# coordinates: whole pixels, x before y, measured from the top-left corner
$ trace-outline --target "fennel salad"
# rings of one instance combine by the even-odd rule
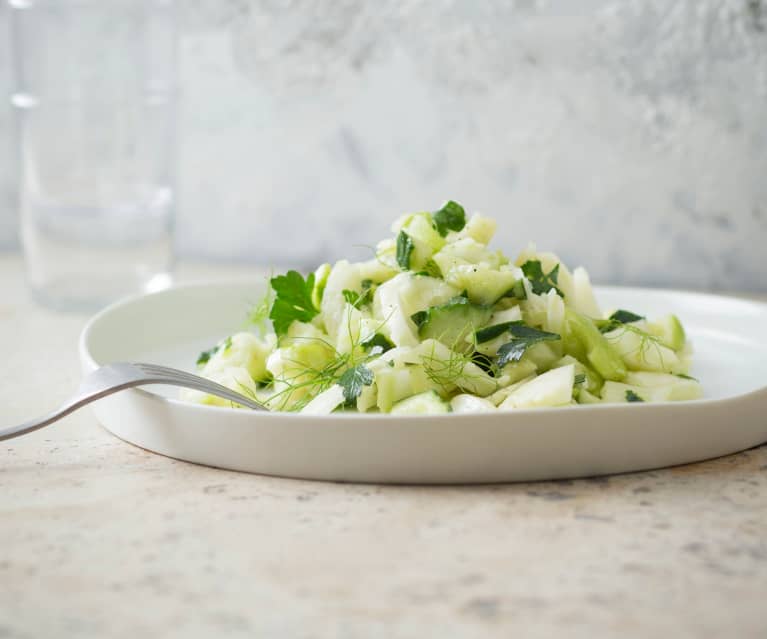
[[[306,276],[294,270],[270,278],[267,295],[250,313],[248,330],[235,333],[198,356],[198,374],[265,403],[272,410],[319,415],[344,410],[398,414],[474,413],[601,403],[637,403],[696,399],[702,395],[699,382],[688,375],[692,351],[679,318],[672,314],[648,319],[637,309],[600,309],[587,272],[582,266],[570,271],[556,255],[529,246],[512,261],[501,251],[487,247],[496,231],[496,220],[476,213],[469,218],[459,203],[450,200],[438,210],[401,216],[392,226],[393,236],[378,243],[374,258],[360,262],[338,261],[334,265],[324,264]],[[191,402],[238,407],[217,397],[186,389],[181,396]]]

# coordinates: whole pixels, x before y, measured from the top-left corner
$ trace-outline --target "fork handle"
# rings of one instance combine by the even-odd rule
[[[77,409],[77,407],[68,410],[60,409],[40,418],[30,420],[15,426],[0,429],[0,441],[6,440],[30,433],[49,425],[54,422],[64,417],[73,411]]]
[[[82,407],[96,400],[127,388],[138,386],[144,383],[155,383],[151,382],[138,381],[140,382],[128,382],[121,384],[84,396],[80,396],[76,400],[68,402],[56,410],[44,416],[30,420],[15,426],[0,429],[0,441],[2,441],[24,435],[33,432],[49,425],[59,420]]]
[[[171,380],[160,377],[155,378],[137,379],[127,381],[87,394],[78,396],[58,409],[42,417],[25,422],[15,426],[0,429],[0,441],[6,440],[27,434],[47,426],[59,420],[82,407],[90,403],[107,396],[126,389],[144,385],[169,385],[180,386],[210,393],[240,404],[246,404],[249,408],[264,410],[263,406],[221,385],[214,383],[200,384],[192,380],[175,379]]]

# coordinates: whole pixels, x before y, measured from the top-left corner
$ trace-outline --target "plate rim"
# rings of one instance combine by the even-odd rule
[[[90,372],[101,366],[94,358],[89,347],[89,340],[96,326],[106,317],[118,311],[122,308],[149,298],[179,293],[185,290],[210,288],[214,286],[239,286],[252,283],[255,278],[250,276],[238,276],[218,279],[199,279],[176,284],[162,290],[135,294],[120,299],[102,309],[89,318],[79,335],[77,348],[83,371]],[[753,398],[762,395],[767,401],[767,378],[760,387],[752,390],[721,398],[703,398],[692,400],[626,404],[615,403],[552,407],[522,408],[500,412],[512,415],[522,415],[577,411],[579,415],[609,410],[642,410],[649,412],[674,406],[708,406]],[[671,288],[606,285],[595,285],[596,292],[614,293],[659,294],[678,295],[747,306],[767,315],[767,302],[723,294]],[[352,420],[367,420],[383,422],[401,421],[404,416],[373,412],[359,413],[350,411],[323,415],[311,415],[312,419],[321,421]],[[133,392],[159,399],[168,404],[202,412],[210,411],[214,414],[232,414],[232,407],[197,404],[151,392],[141,388],[132,388]],[[259,418],[278,418],[282,420],[305,419],[310,416],[298,412],[276,411],[244,411],[236,410],[237,414],[253,415]],[[442,419],[456,419],[470,415],[472,419],[488,419],[497,416],[498,412],[481,413],[447,413],[438,416]],[[406,415],[408,419],[433,419],[435,415]]]

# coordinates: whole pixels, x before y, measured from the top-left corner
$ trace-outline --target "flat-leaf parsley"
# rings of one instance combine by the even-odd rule
[[[343,388],[343,395],[346,403],[349,404],[355,401],[360,395],[364,386],[368,386],[372,384],[374,379],[372,371],[363,364],[359,364],[344,372],[339,379],[337,383]]]
[[[530,283],[533,293],[540,295],[547,293],[551,290],[555,290],[560,297],[564,297],[563,293],[557,286],[558,283],[559,263],[548,273],[544,273],[540,260],[529,260],[523,264],[521,268],[525,276]]]
[[[412,239],[408,234],[401,230],[397,237],[396,246],[396,260],[398,265],[404,270],[408,270],[410,267],[410,258],[414,248],[414,244]]]
[[[464,207],[454,201],[450,200],[439,210],[434,213],[432,217],[436,229],[442,237],[445,237],[449,231],[460,231],[465,227],[466,221],[466,217]]]
[[[503,368],[507,363],[519,361],[527,349],[531,346],[543,341],[552,341],[562,339],[559,334],[544,331],[520,324],[511,324],[507,329],[513,338],[511,341],[501,346],[498,350],[498,364],[499,368]]]
[[[290,270],[286,274],[275,277],[269,280],[276,296],[268,317],[272,320],[276,336],[284,335],[293,321],[310,322],[320,311],[314,307],[311,297],[314,286],[315,277],[312,272],[305,280],[298,271]]]

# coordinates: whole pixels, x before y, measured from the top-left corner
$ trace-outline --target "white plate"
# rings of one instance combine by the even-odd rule
[[[702,381],[706,399],[681,403],[604,405],[515,411],[492,414],[399,417],[349,414],[312,417],[295,414],[265,413],[189,404],[173,399],[178,389],[130,390],[108,397],[95,405],[96,416],[114,435],[143,448],[186,461],[242,471],[323,480],[408,483],[473,483],[565,478],[640,470],[696,461],[735,452],[767,441],[767,345],[763,339],[767,325],[767,305],[716,296],[646,289],[598,288],[597,295],[604,308],[621,307],[655,317],[672,311],[680,316],[696,349],[692,374]],[[197,353],[243,326],[246,310],[259,296],[259,285],[237,282],[185,286],[120,302],[92,318],[81,336],[80,353],[85,372],[112,361],[148,361],[192,370]]]

